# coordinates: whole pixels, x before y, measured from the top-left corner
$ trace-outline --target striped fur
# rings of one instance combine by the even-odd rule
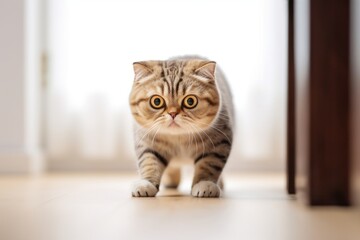
[[[134,63],[135,78],[130,97],[130,106],[136,124],[134,133],[136,153],[138,158],[138,169],[142,180],[134,184],[132,194],[138,197],[155,196],[158,190],[160,182],[165,171],[164,181],[167,186],[176,187],[179,183],[179,174],[178,167],[186,159],[195,165],[195,173],[192,186],[192,195],[198,197],[216,197],[220,196],[219,179],[231,150],[233,131],[233,109],[230,90],[221,71],[214,62],[201,58],[184,57],[171,59],[166,61],[150,61]],[[162,97],[165,102],[164,108],[156,109],[150,106],[150,98],[155,95]],[[190,95],[197,96],[197,106],[191,109],[185,107],[183,100]],[[177,114],[174,120],[169,113]]]

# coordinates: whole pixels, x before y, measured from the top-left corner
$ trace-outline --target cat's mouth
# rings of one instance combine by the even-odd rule
[[[171,121],[169,125],[167,126],[170,128],[180,128],[180,124],[179,126],[175,121]]]

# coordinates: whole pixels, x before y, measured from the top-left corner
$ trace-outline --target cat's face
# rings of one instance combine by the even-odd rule
[[[134,63],[135,78],[130,98],[131,111],[137,123],[153,132],[172,134],[187,134],[197,132],[201,132],[210,127],[218,112],[220,99],[215,80],[215,62],[193,59],[194,60],[170,61],[150,61]]]

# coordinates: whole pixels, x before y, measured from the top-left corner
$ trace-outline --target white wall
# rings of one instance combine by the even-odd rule
[[[0,114],[1,118],[0,131],[0,147],[1,151],[19,151],[24,144],[24,127],[22,121],[24,117],[24,97],[24,83],[23,79],[25,74],[24,70],[24,18],[24,1],[10,1],[12,2],[0,1],[0,28],[1,32],[0,45],[2,54],[0,54]]]
[[[39,151],[37,111],[37,106],[39,70],[39,49],[37,45],[37,34],[38,36],[37,17],[38,1],[26,0],[14,0],[10,1],[0,0],[0,98],[0,172],[27,172],[40,170],[42,166],[41,155]]]

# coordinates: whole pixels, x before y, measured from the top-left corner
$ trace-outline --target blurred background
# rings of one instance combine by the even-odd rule
[[[132,121],[128,105],[128,98],[133,79],[132,61],[156,59],[162,60],[175,56],[190,54],[200,55],[216,61],[225,73],[232,88],[236,110],[236,131],[233,150],[226,170],[243,171],[283,171],[285,162],[287,45],[287,2],[283,0],[229,1],[160,1],[62,0],[39,0],[35,1],[1,1],[1,53],[0,150],[0,172],[39,171],[64,171],[129,170],[135,168],[132,134]]]

